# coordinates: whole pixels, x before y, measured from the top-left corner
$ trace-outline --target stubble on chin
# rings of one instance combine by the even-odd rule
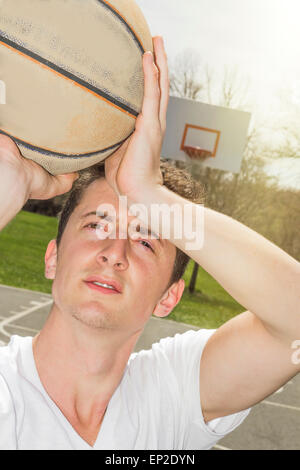
[[[73,310],[71,314],[73,318],[85,325],[93,329],[110,330],[115,330],[116,326],[114,323],[114,315],[107,312],[103,312],[103,310],[99,311],[99,309],[91,308],[82,308],[80,309]]]

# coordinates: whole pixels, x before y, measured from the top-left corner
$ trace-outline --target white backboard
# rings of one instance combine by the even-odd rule
[[[190,157],[184,152],[183,147],[186,146],[199,147],[211,153],[210,157],[200,163],[203,165],[235,173],[240,171],[243,154],[245,148],[251,114],[247,112],[206,104],[198,101],[170,96],[167,117],[167,128],[161,154],[162,158],[167,158],[184,161],[189,161]]]

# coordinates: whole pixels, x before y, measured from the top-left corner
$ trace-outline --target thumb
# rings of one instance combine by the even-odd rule
[[[80,175],[79,174],[78,172],[72,172],[74,173],[70,173],[61,175],[59,176],[65,177],[69,179],[72,179],[73,182],[78,179]]]
[[[60,195],[65,193],[71,190],[72,187],[74,182],[79,178],[79,173],[75,172],[76,173],[70,173],[66,174],[58,175],[54,177],[54,186],[55,186],[54,190],[56,195]]]

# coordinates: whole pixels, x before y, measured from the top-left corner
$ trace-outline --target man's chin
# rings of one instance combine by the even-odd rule
[[[99,329],[115,329],[113,322],[114,315],[102,306],[97,302],[93,301],[81,306],[74,309],[73,308],[72,317],[89,327]]]

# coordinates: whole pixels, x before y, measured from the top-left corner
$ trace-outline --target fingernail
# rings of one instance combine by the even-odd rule
[[[150,59],[153,63],[153,53],[150,51],[146,51],[144,55],[148,58],[146,59],[150,61]]]

